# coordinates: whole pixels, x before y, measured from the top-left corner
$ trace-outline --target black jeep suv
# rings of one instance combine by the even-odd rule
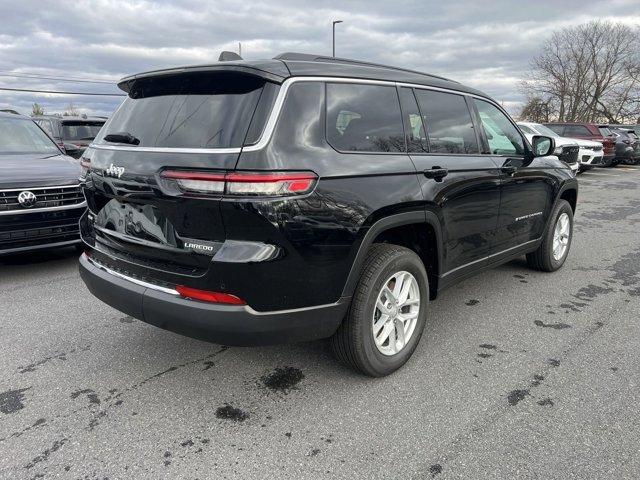
[[[48,247],[76,245],[80,244],[78,220],[87,207],[78,182],[81,171],[78,161],[65,155],[44,131],[29,118],[14,114],[0,113],[0,255]]]
[[[440,290],[469,275],[526,254],[531,267],[550,272],[561,267],[569,251],[578,186],[570,169],[553,155],[554,139],[537,135],[530,146],[500,105],[479,91],[439,77],[391,67],[299,54],[283,54],[271,60],[222,62],[212,65],[155,71],[124,78],[118,86],[129,95],[84,154],[84,190],[90,211],[81,219],[81,234],[87,248],[79,263],[82,277],[92,294],[125,313],[170,331],[229,345],[254,345],[330,338],[338,358],[369,376],[388,375],[407,361],[419,341],[429,313],[428,303]]]

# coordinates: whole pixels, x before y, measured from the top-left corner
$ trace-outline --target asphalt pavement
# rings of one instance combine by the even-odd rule
[[[175,335],[126,316],[91,297],[78,276],[76,253],[71,249],[0,258],[0,478],[5,479],[407,479],[638,479],[640,470],[640,166],[589,171],[579,176],[580,191],[573,243],[566,265],[553,275],[528,270],[524,258],[480,274],[442,293],[429,307],[429,323],[415,355],[403,369],[384,379],[367,379],[337,364],[323,342],[262,348],[226,348]]]

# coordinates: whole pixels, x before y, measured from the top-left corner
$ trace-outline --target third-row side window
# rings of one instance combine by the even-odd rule
[[[397,92],[395,87],[390,86],[353,84],[327,83],[327,138],[330,144],[339,151],[390,152],[405,152],[404,134]]]

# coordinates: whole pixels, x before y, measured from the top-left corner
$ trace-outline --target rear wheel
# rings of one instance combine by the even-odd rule
[[[571,245],[573,226],[573,211],[569,203],[565,200],[559,200],[552,214],[550,227],[546,233],[538,249],[526,256],[529,266],[537,270],[550,272],[558,270],[564,263],[568,254]]]
[[[369,251],[347,315],[337,332],[331,339],[332,348],[336,356],[340,361],[364,374],[375,377],[388,375],[405,364],[414,351],[421,337],[426,321],[426,310],[428,302],[428,282],[426,270],[419,256],[414,252],[404,247],[387,244],[374,244]]]

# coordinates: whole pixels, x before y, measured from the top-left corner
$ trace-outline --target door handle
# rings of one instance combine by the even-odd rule
[[[423,173],[426,178],[429,178],[434,179],[437,181],[442,181],[443,178],[448,175],[448,170],[445,168],[443,168],[436,166],[431,169],[425,170]]]
[[[517,169],[515,166],[502,166],[501,169],[502,172],[510,176],[514,175],[516,173]]]

